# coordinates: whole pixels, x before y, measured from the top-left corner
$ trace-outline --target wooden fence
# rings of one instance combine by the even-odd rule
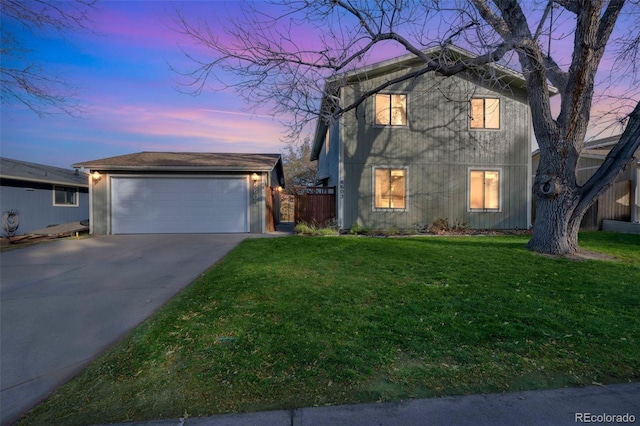
[[[301,222],[320,226],[325,226],[336,217],[336,187],[295,187],[294,215],[294,226]]]
[[[626,180],[614,184],[598,198],[594,204],[589,208],[585,214],[581,223],[581,229],[586,230],[598,230],[602,229],[603,220],[611,220],[629,222],[631,219],[631,190],[632,186],[630,180]]]

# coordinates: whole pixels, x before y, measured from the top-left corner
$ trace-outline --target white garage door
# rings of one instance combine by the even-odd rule
[[[232,178],[115,178],[111,180],[112,234],[151,233],[212,233],[249,232],[248,209],[248,180],[242,177]]]

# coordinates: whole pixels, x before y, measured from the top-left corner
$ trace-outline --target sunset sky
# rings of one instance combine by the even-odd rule
[[[192,68],[181,48],[188,50],[197,49],[190,40],[175,31],[175,7],[182,7],[186,16],[206,18],[213,24],[218,18],[234,15],[239,2],[204,1],[190,2],[150,1],[106,1],[98,2],[92,14],[92,31],[68,34],[63,38],[53,32],[46,38],[38,34],[28,37],[32,58],[54,75],[64,77],[73,87],[75,98],[82,104],[83,112],[74,116],[59,114],[39,116],[19,105],[2,105],[0,156],[67,168],[74,163],[142,151],[186,151],[280,153],[284,148],[283,136],[287,117],[273,117],[268,108],[251,112],[234,91],[208,91],[199,96],[184,94],[178,90],[178,76],[170,70],[170,66],[185,70]],[[376,59],[386,59],[404,53],[399,48],[388,50]],[[557,42],[553,49],[562,48],[562,42]],[[301,38],[310,36],[300,33]]]
[[[190,46],[190,41],[173,30],[174,3],[157,1],[104,1],[98,3],[92,16],[93,31],[68,35],[63,39],[54,34],[49,38],[30,38],[34,57],[56,75],[61,75],[71,84],[78,100],[83,104],[83,112],[73,117],[65,114],[46,115],[41,117],[23,107],[2,105],[2,141],[0,154],[5,157],[68,168],[72,163],[141,151],[186,151],[280,153],[284,145],[281,141],[284,129],[281,123],[287,117],[272,117],[268,111],[250,112],[234,92],[209,92],[197,97],[178,91],[178,77],[169,66],[191,68],[180,48]],[[210,1],[187,3],[185,13],[215,14],[220,7],[233,9],[234,5]]]

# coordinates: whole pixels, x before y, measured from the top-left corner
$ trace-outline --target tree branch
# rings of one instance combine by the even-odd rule
[[[628,116],[628,120],[626,128],[619,141],[609,153],[600,167],[582,187],[579,194],[580,200],[572,215],[573,219],[584,213],[602,193],[606,191],[613,183],[616,177],[620,175],[628,164],[634,159],[634,154],[640,147],[640,103],[639,101],[632,113]]]

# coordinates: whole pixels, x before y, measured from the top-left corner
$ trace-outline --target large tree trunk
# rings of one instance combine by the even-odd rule
[[[536,218],[532,235],[527,247],[532,250],[541,253],[563,255],[574,253],[578,251],[578,233],[582,216],[578,219],[571,219],[579,200],[565,188],[565,193],[550,197],[546,195],[540,195],[534,188],[534,194],[536,210]]]

